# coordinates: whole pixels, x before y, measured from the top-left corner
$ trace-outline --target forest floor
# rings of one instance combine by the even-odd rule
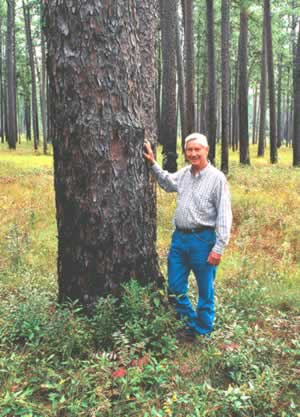
[[[253,146],[250,167],[239,167],[237,154],[230,154],[230,173],[228,178],[232,195],[234,222],[231,242],[220,265],[216,282],[216,318],[215,329],[210,338],[203,338],[191,345],[179,345],[174,337],[176,328],[173,311],[168,306],[164,292],[157,294],[150,288],[142,289],[135,281],[127,284],[121,305],[112,297],[100,301],[94,318],[85,317],[76,303],[60,306],[56,304],[56,230],[53,182],[52,157],[33,152],[28,144],[21,144],[14,153],[1,144],[0,151],[0,417],[110,417],[161,417],[165,416],[182,417],[299,417],[300,365],[300,170],[291,168],[291,148],[282,148],[279,152],[279,164],[274,166],[269,165],[268,158],[256,159]],[[175,196],[158,189],[158,248],[162,270],[166,276],[166,259],[172,231],[172,216],[175,206]],[[196,298],[193,276],[190,280],[192,300]]]

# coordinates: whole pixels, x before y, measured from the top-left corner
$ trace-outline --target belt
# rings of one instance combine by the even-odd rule
[[[198,233],[202,232],[206,230],[210,230],[214,231],[215,229],[214,227],[210,226],[201,225],[191,229],[180,228],[176,227],[176,230],[182,233],[189,234],[194,233]]]

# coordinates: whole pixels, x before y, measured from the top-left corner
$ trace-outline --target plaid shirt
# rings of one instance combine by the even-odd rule
[[[161,169],[156,162],[152,167],[155,176],[160,186],[167,192],[177,192],[177,206],[175,211],[174,222],[175,226],[179,228],[192,229],[202,225],[214,227],[216,231],[216,243],[212,250],[221,255],[229,241],[232,221],[231,201],[230,194],[226,178],[223,173],[209,163],[206,167],[194,176],[191,170],[191,166],[184,167],[175,173],[170,173]]]

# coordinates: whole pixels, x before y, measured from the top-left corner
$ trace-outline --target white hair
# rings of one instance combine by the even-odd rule
[[[184,148],[186,149],[188,142],[193,141],[194,141],[199,144],[205,147],[208,147],[208,142],[206,136],[202,134],[198,133],[194,132],[196,133],[192,133],[185,138],[185,143]]]

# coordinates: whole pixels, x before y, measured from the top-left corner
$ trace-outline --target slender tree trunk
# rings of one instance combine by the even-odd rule
[[[235,151],[238,149],[239,137],[239,96],[238,92],[239,78],[239,57],[240,43],[240,39],[239,37],[238,50],[237,57],[235,65],[235,70],[234,89],[233,100],[232,109],[233,107],[232,114],[232,150]]]
[[[210,148],[209,151],[209,158],[212,164],[215,164],[216,144],[216,130],[217,126],[216,113],[216,90],[215,67],[215,58],[214,35],[214,4],[213,0],[206,0],[207,30],[207,47],[208,69],[208,139]]]
[[[250,164],[249,145],[248,117],[248,80],[247,76],[248,54],[248,13],[247,8],[241,7],[240,16],[240,44],[239,55],[240,57],[239,62],[240,66],[239,79],[239,115],[240,125],[239,132],[240,154],[240,164]]]
[[[221,135],[222,139],[221,166],[221,170],[226,174],[228,173],[229,167],[228,147],[229,143],[230,121],[230,116],[229,112],[230,104],[230,59],[229,55],[230,39],[230,0],[222,0],[222,46],[221,50],[222,56],[221,69],[222,67],[222,133]]]
[[[264,0],[264,10],[266,34],[267,50],[268,75],[269,93],[269,99],[270,139],[270,160],[272,164],[276,163],[278,162],[277,149],[276,115],[275,94],[274,68],[273,61],[273,53],[272,34],[271,19],[270,0]]]
[[[257,85],[255,85],[255,87],[253,97],[253,110],[252,127],[252,144],[256,144],[256,129],[257,111]]]
[[[27,142],[31,140],[31,120],[30,101],[30,96],[26,94],[24,100],[24,115],[26,138]]]
[[[278,69],[278,79],[277,98],[277,147],[280,148],[282,143],[282,138],[281,119],[282,119],[281,106],[282,93],[281,89],[282,73],[282,66],[281,62],[282,58],[281,54],[279,58]]]
[[[293,76],[294,82],[293,86],[294,88],[294,109],[293,144],[293,166],[300,167],[300,31],[298,34],[298,40],[296,50],[296,54],[294,64],[294,78]]]
[[[26,39],[28,54],[29,63],[31,72],[31,80],[32,102],[32,119],[33,129],[34,145],[34,149],[37,150],[39,143],[39,130],[38,115],[37,100],[36,83],[36,79],[34,59],[34,55],[32,39],[31,30],[31,22],[30,9],[28,5],[23,2],[24,21],[25,23]]]
[[[186,114],[185,118],[186,124],[186,133],[187,135],[195,131],[195,79],[194,56],[194,50],[193,7],[193,0],[184,0],[184,29],[185,65],[185,84],[186,100],[185,98]]]
[[[41,112],[42,125],[43,135],[43,153],[47,155],[47,145],[48,141],[47,136],[47,116],[46,112],[47,108],[46,99],[46,81],[47,77],[46,70],[46,53],[45,49],[44,20],[43,4],[41,2],[40,9],[40,17],[41,39],[41,77],[40,90]]]
[[[182,149],[184,150],[184,140],[187,135],[186,122],[185,118],[186,114],[185,99],[185,86],[184,75],[183,64],[182,49],[182,45],[180,33],[180,28],[179,21],[178,10],[177,8],[176,19],[176,52],[177,68],[178,90],[178,99],[180,114],[181,136]]]
[[[259,128],[258,149],[258,157],[264,156],[265,145],[266,127],[265,128],[266,122],[266,95],[267,73],[267,69],[266,46],[266,39],[265,24],[263,28],[262,41],[262,53],[261,72],[260,95],[260,124]]]
[[[7,51],[6,55],[7,63],[7,99],[8,97],[7,106],[7,133],[8,145],[10,149],[16,149],[17,137],[17,117],[16,94],[16,70],[15,47],[15,0],[7,0]]]
[[[163,153],[164,157],[163,162],[163,168],[171,172],[175,172],[177,169],[177,160],[176,145],[177,137],[176,114],[176,8],[173,0],[163,0],[161,3],[161,21],[162,43],[162,61],[163,65],[162,82],[162,105],[161,124],[160,128],[163,145]]]
[[[51,93],[51,108],[55,129],[53,141],[55,184],[58,231],[58,257],[59,299],[78,299],[85,304],[93,304],[97,296],[109,293],[119,294],[121,284],[133,277],[143,284],[156,283],[161,279],[155,247],[154,225],[148,207],[149,168],[142,157],[145,136],[144,89],[145,83],[153,85],[152,74],[141,73],[142,59],[139,44],[139,35],[147,29],[138,25],[137,11],[134,2],[126,1],[88,3],[76,2],[69,5],[50,0],[46,5],[48,49],[48,69]],[[145,13],[149,13],[153,3],[145,1]],[[109,55],[106,45],[110,45]],[[66,47],[69,54],[63,53]]]

